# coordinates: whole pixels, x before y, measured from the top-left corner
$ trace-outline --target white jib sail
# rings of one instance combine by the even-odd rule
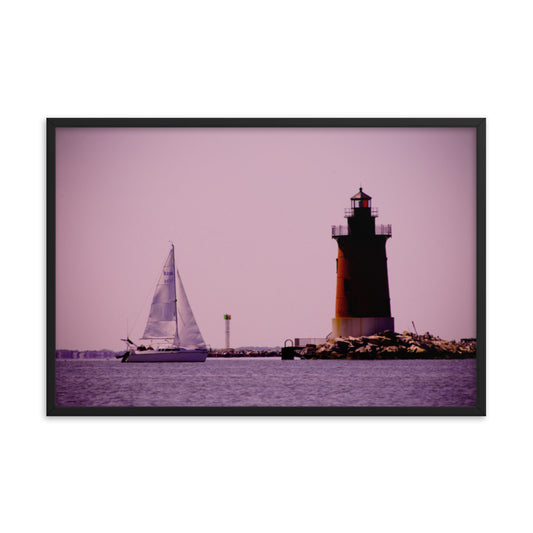
[[[177,345],[177,337],[176,290],[176,283],[174,257],[174,248],[172,247],[164,266],[155,290],[148,319],[142,339],[160,339]]]
[[[178,328],[180,343],[181,347],[186,349],[205,348],[206,346],[196,321],[191,307],[189,303],[178,271],[176,269],[177,277],[177,294],[178,316]]]

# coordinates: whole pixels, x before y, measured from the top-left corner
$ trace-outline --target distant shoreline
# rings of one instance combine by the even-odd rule
[[[430,334],[418,335],[405,331],[401,334],[388,332],[367,336],[332,339],[322,344],[308,344],[304,346],[293,346],[258,349],[237,348],[211,349],[208,354],[208,358],[270,358],[295,359],[358,360],[396,360],[461,359],[472,359],[477,357],[477,340],[472,338],[456,341],[446,341]],[[93,359],[115,360],[117,355],[123,355],[124,351],[96,350],[56,350],[56,360]]]
[[[392,333],[353,338],[331,340],[322,344],[308,344],[304,346],[290,346],[283,348],[261,349],[254,350],[237,348],[225,348],[211,349],[207,355],[209,359],[262,358],[303,359],[353,360],[358,361],[388,360],[397,359],[405,360],[428,359],[475,359],[477,355],[477,344],[475,339],[463,339],[459,342],[443,340],[428,334],[424,335],[410,335]],[[116,360],[117,356],[123,355],[125,351],[97,350],[56,350],[56,360],[82,360],[87,359]]]

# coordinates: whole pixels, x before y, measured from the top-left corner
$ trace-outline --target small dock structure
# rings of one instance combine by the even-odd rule
[[[327,342],[327,337],[308,337],[302,338],[286,339],[284,345],[281,350],[281,356],[282,360],[294,360],[294,356],[299,356],[300,351],[310,345],[313,346]],[[288,341],[292,344],[287,345]]]

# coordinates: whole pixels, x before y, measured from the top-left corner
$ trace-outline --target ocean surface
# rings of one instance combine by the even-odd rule
[[[354,361],[308,360],[283,361],[279,358],[238,358],[232,359],[210,358],[204,363],[168,363],[124,364],[117,360],[56,360],[56,406],[476,406],[476,360],[390,360]]]

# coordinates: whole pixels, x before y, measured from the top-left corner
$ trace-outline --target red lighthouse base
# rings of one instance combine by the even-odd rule
[[[394,331],[394,317],[340,317],[332,319],[332,334],[333,338],[342,337],[357,337],[364,336],[386,331]]]

